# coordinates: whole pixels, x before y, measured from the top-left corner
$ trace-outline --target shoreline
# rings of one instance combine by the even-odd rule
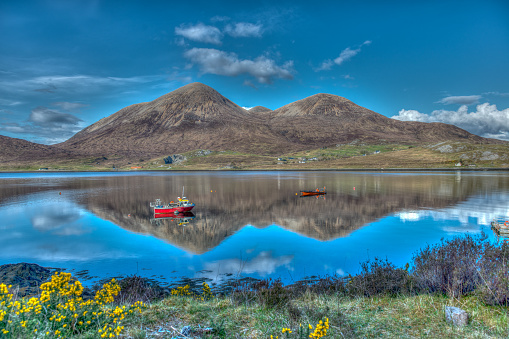
[[[155,172],[167,173],[178,172],[302,172],[358,172],[471,172],[494,171],[509,172],[509,167],[500,168],[482,167],[478,168],[348,168],[350,169],[340,168],[304,169],[183,169],[161,170],[157,169],[153,170],[148,169],[144,170],[89,170],[46,170],[20,171],[0,170],[0,173],[132,173]]]
[[[9,309],[7,315],[10,324],[6,326],[11,338],[35,337],[31,333],[41,333],[38,338],[53,337],[54,333],[74,338],[92,338],[109,326],[119,329],[117,335],[130,338],[158,338],[162,337],[203,339],[208,338],[302,338],[302,329],[308,329],[306,336],[316,327],[324,323],[328,332],[318,337],[351,338],[384,337],[388,338],[419,337],[503,338],[508,334],[508,285],[497,283],[496,277],[506,276],[507,265],[499,260],[496,266],[492,266],[491,257],[504,257],[509,244],[500,244],[492,248],[485,247],[486,238],[467,236],[436,244],[430,251],[423,249],[410,267],[398,268],[387,260],[377,259],[365,262],[360,273],[343,278],[331,276],[321,277],[298,284],[282,286],[281,281],[270,279],[240,282],[230,294],[213,294],[206,283],[194,289],[187,286],[179,286],[169,292],[160,290],[146,279],[134,276],[113,282],[119,289],[110,301],[111,305],[94,304],[98,294],[91,290],[80,292],[80,298],[91,300],[95,308],[87,309],[88,302],[79,304],[80,310],[73,316],[74,310],[66,312],[62,306],[55,311],[43,309],[43,315],[27,311],[22,316]],[[143,305],[137,314],[112,321],[113,316],[102,319],[96,318],[103,313],[109,315],[114,309],[120,313],[139,304]],[[462,323],[446,315],[451,306],[467,314],[467,321]],[[14,290],[14,297],[20,304],[27,305],[28,298],[22,299]],[[71,331],[77,320],[82,320],[78,331]],[[55,323],[51,319],[56,315],[66,315]],[[467,284],[450,284],[459,278]],[[104,291],[112,285],[104,284],[100,289]],[[31,264],[32,268],[42,268],[36,264]],[[460,249],[470,247],[466,253]],[[436,276],[437,270],[443,273]]]

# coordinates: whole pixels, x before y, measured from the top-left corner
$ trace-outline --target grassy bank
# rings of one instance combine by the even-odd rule
[[[96,157],[55,161],[9,162],[0,164],[0,171],[35,171],[41,169],[69,171],[105,171],[120,170],[125,171],[148,170],[306,170],[333,169],[374,169],[401,168],[405,169],[420,168],[424,169],[441,168],[449,169],[500,168],[509,168],[509,148],[504,144],[479,144],[456,142],[442,142],[434,144],[417,145],[387,144],[374,145],[353,143],[278,155],[269,155],[249,154],[231,151],[194,150],[181,154],[182,160],[169,164],[165,163],[165,158],[172,154],[156,158],[138,156],[134,157],[115,155],[107,155]]]
[[[383,337],[387,338],[418,337],[506,338],[509,334],[509,245],[505,243],[492,244],[483,235],[476,237],[466,236],[426,247],[415,253],[413,261],[403,268],[395,267],[390,261],[377,259],[362,263],[360,274],[346,277],[330,276],[284,286],[277,279],[235,283],[227,295],[214,295],[206,282],[193,290],[187,285],[168,291],[137,276],[128,277],[118,282],[112,281],[102,286],[86,300],[81,297],[82,287],[67,274],[55,274],[50,282],[41,286],[41,294],[35,298],[18,298],[4,285],[0,285],[0,336],[4,338],[42,338],[65,337],[88,338],[106,337],[135,338],[269,338],[352,338]],[[469,324],[463,327],[457,327],[445,322],[445,306],[456,306],[469,313]]]

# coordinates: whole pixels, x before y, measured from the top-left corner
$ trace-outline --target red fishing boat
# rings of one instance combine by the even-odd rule
[[[182,193],[182,198],[178,196],[178,201],[176,202],[172,201],[167,204],[162,203],[160,198],[155,201],[150,203],[150,207],[154,208],[154,214],[167,214],[171,213],[176,214],[180,213],[187,212],[194,208],[195,204],[190,202]],[[184,188],[182,192],[184,194]]]
[[[154,210],[154,214],[172,214],[170,213],[176,214],[190,211],[194,208],[195,204],[190,202],[186,197],[182,198],[178,197],[178,201],[176,202],[171,201],[170,203],[166,204],[162,203],[160,199],[156,199],[156,201],[149,204]]]
[[[325,187],[322,189],[317,188],[316,190],[304,191],[300,191],[302,197],[303,196],[310,196],[323,195],[327,194],[326,191]]]

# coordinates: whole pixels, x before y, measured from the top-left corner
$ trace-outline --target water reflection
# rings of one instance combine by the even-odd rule
[[[154,214],[150,221],[152,225],[159,227],[163,227],[163,225],[169,225],[165,222],[175,223],[179,226],[185,226],[191,222],[196,216],[191,212],[184,212],[182,213],[164,213]]]
[[[62,178],[46,181],[46,185],[29,185],[30,179],[11,182],[0,189],[0,202],[11,201],[15,197],[38,194],[45,191],[61,192],[64,198],[85,208],[103,219],[108,220],[125,229],[139,233],[149,234],[197,254],[209,251],[230,236],[247,225],[263,228],[275,224],[293,232],[319,240],[325,241],[347,236],[362,227],[388,215],[396,214],[403,220],[417,220],[430,215],[433,219],[446,218],[457,220],[463,223],[469,218],[480,218],[482,224],[487,225],[492,215],[508,213],[506,209],[490,210],[490,206],[504,206],[503,201],[509,201],[507,195],[495,193],[501,189],[508,189],[509,179],[504,175],[472,175],[450,174],[392,175],[339,173],[284,173],[272,174],[254,173],[237,175],[208,173],[195,175],[117,176],[90,178]],[[193,217],[173,216],[168,215],[166,220],[156,220],[148,204],[156,198],[172,200],[179,196],[182,185],[186,187],[186,194],[196,205]],[[56,232],[71,232],[58,225],[68,224],[79,216],[63,204],[55,209],[42,210],[33,219],[34,227],[43,230],[52,229]],[[326,199],[306,198],[298,199],[297,192],[325,186],[328,192]],[[185,232],[172,226],[179,223],[190,225]],[[486,206],[481,211],[479,205]]]
[[[278,186],[274,185],[277,177],[262,175],[251,177],[240,176],[236,177],[207,175],[191,177],[153,177],[148,179],[119,177],[105,179],[100,183],[103,188],[100,192],[92,191],[85,201],[77,201],[101,217],[129,230],[141,233],[148,233],[197,254],[207,252],[246,225],[262,228],[275,224],[293,232],[319,240],[325,241],[347,236],[352,232],[387,215],[409,210],[422,211],[441,210],[450,206],[454,206],[472,196],[493,188],[507,187],[509,178],[496,176],[481,179],[477,176],[464,176],[459,182],[454,175],[439,176],[435,175],[414,176],[390,175],[317,175],[303,177],[300,173],[293,175],[279,175]],[[176,228],[155,226],[150,221],[152,215],[147,203],[157,197],[171,199],[182,185],[186,186],[187,195],[196,203],[195,211],[196,217],[192,222],[193,227],[187,229],[185,233]],[[299,199],[296,193],[311,186],[328,186],[327,199]]]
[[[417,248],[446,236],[480,232],[494,218],[509,218],[509,177],[506,172],[438,173],[385,173],[291,172],[278,173],[246,172],[234,173],[198,173],[123,175],[67,175],[53,176],[19,175],[0,179],[0,228],[3,232],[1,259],[62,261],[91,262],[106,271],[137,273],[139,265],[158,272],[175,270],[188,276],[203,276],[218,281],[225,275],[241,272],[261,277],[284,274],[292,277],[314,274],[351,272],[365,256],[382,255],[395,260],[406,260]],[[169,214],[157,219],[149,205],[154,199],[175,200],[181,191],[183,185],[187,195],[196,205],[192,213]],[[298,192],[326,186],[327,196],[300,198]]]

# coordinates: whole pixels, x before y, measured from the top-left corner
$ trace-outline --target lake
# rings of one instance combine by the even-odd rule
[[[419,248],[459,235],[487,233],[491,239],[495,239],[489,223],[494,218],[509,221],[509,171],[436,172],[321,172],[140,172],[118,173],[0,173],[0,264],[23,262],[35,263],[42,266],[63,268],[83,277],[85,284],[92,284],[102,278],[136,274],[158,280],[164,285],[184,278],[208,278],[215,284],[234,277],[281,278],[286,284],[315,275],[359,273],[360,262],[377,257],[388,259],[398,266],[405,265]],[[188,198],[196,204],[190,215],[180,215],[176,218],[155,219],[149,203],[158,198],[168,202],[181,196],[183,187]],[[299,197],[299,191],[326,187],[328,195],[317,197]]]

